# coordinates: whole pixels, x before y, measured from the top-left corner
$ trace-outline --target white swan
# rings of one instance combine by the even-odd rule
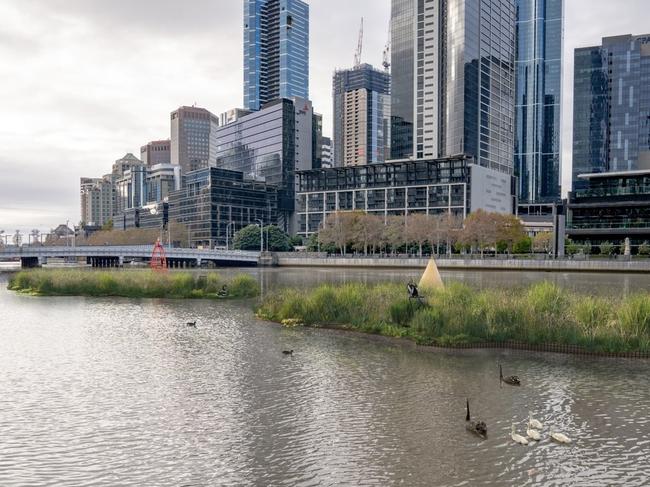
[[[529,412],[529,418],[528,427],[532,429],[541,430],[543,429],[543,424],[539,421],[533,418],[532,416],[532,412]]]
[[[529,427],[527,430],[527,437],[535,441],[539,441],[541,440],[541,436],[539,432],[535,429]]]
[[[571,439],[567,436],[561,433],[558,433],[551,430],[550,435],[551,439],[561,444],[569,444],[571,443]]]
[[[528,440],[524,437],[516,433],[514,424],[512,424],[511,433],[511,437],[513,441],[519,444],[523,445],[527,445],[529,444]]]

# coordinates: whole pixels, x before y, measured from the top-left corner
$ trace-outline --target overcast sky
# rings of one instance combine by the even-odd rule
[[[66,220],[79,221],[79,177],[97,177],[109,172],[112,162],[130,151],[139,156],[139,147],[150,140],[170,138],[169,113],[178,106],[196,104],[217,113],[242,105],[242,0],[0,0],[0,231],[27,230],[35,227],[45,231]],[[334,69],[352,65],[361,16],[365,18],[363,61],[380,66],[388,32],[390,0],[311,0],[311,96],[316,110],[324,114],[325,135],[331,135],[331,76]],[[600,43],[601,36],[649,33],[648,0],[566,0],[563,146],[565,182],[570,171],[572,100],[571,92],[573,48]]]

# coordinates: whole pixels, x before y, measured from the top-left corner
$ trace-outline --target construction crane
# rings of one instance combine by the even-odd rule
[[[358,67],[361,65],[361,61],[363,46],[363,16],[361,19],[361,23],[358,42],[358,46],[355,55],[354,68]]]
[[[391,60],[392,38],[392,29],[391,24],[389,21],[388,39],[383,52],[383,66],[386,71],[389,71],[391,64]]]

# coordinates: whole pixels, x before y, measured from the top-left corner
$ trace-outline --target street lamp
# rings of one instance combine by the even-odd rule
[[[231,236],[231,234],[234,235],[235,223],[236,222],[230,222],[227,224],[226,231],[226,246],[228,251],[229,249],[229,244]],[[231,230],[231,225],[232,227],[232,233]]]
[[[263,226],[263,222],[261,219],[257,219],[254,221],[259,222],[260,232],[260,239],[261,237],[260,244],[260,252],[262,253],[264,252],[264,248],[263,246],[264,242],[264,238],[263,231],[264,233]]]

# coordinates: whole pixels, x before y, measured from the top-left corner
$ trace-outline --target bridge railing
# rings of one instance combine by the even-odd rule
[[[146,245],[138,245],[136,246],[86,246],[64,247],[22,247],[0,248],[0,257],[37,257],[58,256],[62,257],[69,256],[95,256],[150,257],[153,250],[152,246]],[[169,258],[183,258],[214,259],[221,258],[237,260],[242,259],[259,259],[260,252],[180,248],[164,247]]]

